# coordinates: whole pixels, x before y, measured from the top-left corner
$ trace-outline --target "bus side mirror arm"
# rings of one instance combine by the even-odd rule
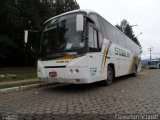
[[[83,15],[77,15],[76,18],[76,31],[78,32],[82,32],[84,29],[84,19]]]

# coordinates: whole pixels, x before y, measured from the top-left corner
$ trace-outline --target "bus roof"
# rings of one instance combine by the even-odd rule
[[[63,13],[59,15],[53,17],[49,19],[45,22],[44,23],[44,24],[53,19],[57,17],[58,17],[69,14],[79,12],[85,12],[87,15],[92,12],[97,13],[95,11],[86,9],[80,10],[82,9],[79,9],[75,10]]]
[[[160,60],[156,59],[152,59],[154,60],[148,60],[151,61],[160,61]]]

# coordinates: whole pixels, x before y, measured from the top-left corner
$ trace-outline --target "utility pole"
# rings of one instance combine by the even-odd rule
[[[152,59],[151,52],[153,51],[153,47],[151,47],[147,49],[149,50],[147,51],[150,51],[150,61]]]

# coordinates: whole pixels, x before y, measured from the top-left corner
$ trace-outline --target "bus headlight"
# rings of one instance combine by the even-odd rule
[[[75,72],[78,73],[79,73],[79,69],[75,69]]]
[[[70,73],[73,73],[73,69],[70,69]]]
[[[74,74],[72,73],[76,74],[79,73],[79,69],[69,69],[69,73]]]

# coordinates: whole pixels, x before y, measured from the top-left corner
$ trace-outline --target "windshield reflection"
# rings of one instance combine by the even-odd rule
[[[41,49],[41,52],[46,54],[47,53],[52,53],[64,51],[74,51],[76,49],[80,49],[84,47],[85,45],[85,41],[82,36],[83,33],[81,32],[76,32],[76,15],[78,14],[72,14],[64,16],[63,16],[52,20],[46,23],[43,33]]]

